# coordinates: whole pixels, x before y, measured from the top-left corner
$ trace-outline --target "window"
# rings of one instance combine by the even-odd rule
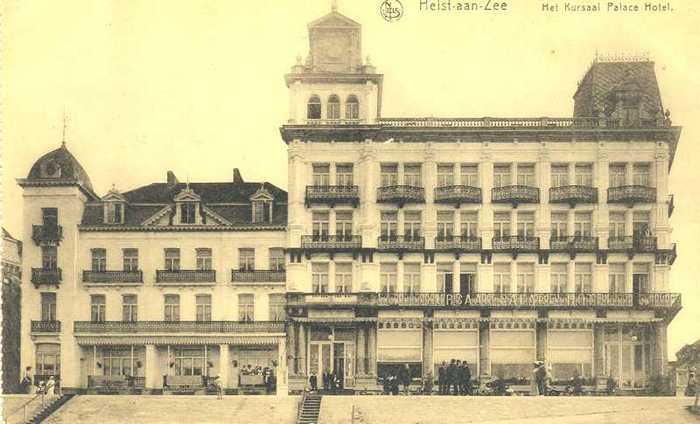
[[[254,294],[239,294],[238,297],[239,317],[239,321],[243,321],[250,322],[254,321],[254,302],[255,298]]]
[[[340,119],[340,98],[336,95],[331,95],[328,100],[327,109],[327,119]]]
[[[406,240],[412,240],[416,241],[420,240],[421,236],[421,211],[404,211],[404,233]]]
[[[109,201],[111,202],[105,202],[104,206],[105,208],[105,222],[109,224],[118,224],[123,223],[124,209],[123,203],[119,202]]]
[[[91,270],[94,272],[106,272],[106,250],[102,248],[91,249],[91,263],[92,261]]]
[[[328,290],[329,267],[328,263],[312,263],[312,289],[313,293],[327,293]]]
[[[650,169],[650,165],[645,163],[638,163],[633,165],[633,185],[645,186],[647,187],[651,186]]]
[[[180,248],[166,248],[165,251],[165,270],[170,271],[180,271]]]
[[[421,272],[419,263],[404,263],[404,272],[403,291],[409,293],[417,293],[421,291]]]
[[[269,294],[269,321],[285,321],[286,317],[285,306],[286,302],[284,294]]]
[[[133,376],[133,362],[131,354],[131,349],[127,347],[105,347],[102,351],[104,376],[125,376],[123,375]]]
[[[633,285],[632,288],[634,293],[647,293],[650,291],[649,268],[649,264],[645,263],[634,263],[632,267],[632,273],[633,271],[632,280]]]
[[[174,347],[174,361],[175,375],[180,376],[190,376],[203,375],[204,371],[206,354],[205,353],[206,346],[194,346],[190,347]]]
[[[510,220],[512,215],[508,212],[495,212],[494,215],[494,238],[499,239],[507,238],[510,236],[511,226]]]
[[[454,212],[450,211],[437,211],[437,238],[439,241],[452,240],[454,233]]]
[[[518,174],[517,177],[518,185],[525,186],[535,186],[535,168],[533,164],[517,164],[517,170]]]
[[[511,164],[495,164],[494,167],[494,187],[502,187],[511,185]]]
[[[609,179],[610,187],[620,187],[626,185],[626,164],[610,164],[609,171]]]
[[[506,263],[502,263],[498,264],[494,264],[494,293],[507,293],[511,292],[511,273],[510,264]]]
[[[353,231],[353,211],[336,211],[335,217],[336,219],[336,236],[339,241],[352,241]]]
[[[211,321],[211,308],[212,300],[211,295],[207,294],[200,294],[196,296],[196,321]]]
[[[139,270],[138,255],[138,249],[131,248],[123,249],[123,270],[127,272],[134,272]]]
[[[275,271],[285,271],[285,263],[284,250],[281,248],[269,248],[269,262],[270,270]]]
[[[443,187],[450,186],[454,185],[454,164],[438,164],[437,169],[437,183],[438,187]]]
[[[517,291],[520,293],[533,293],[535,289],[534,276],[534,264],[528,263],[529,264],[519,263],[517,265]]]
[[[138,321],[137,304],[137,295],[132,294],[122,295],[122,320],[126,322],[133,322]]]
[[[164,296],[164,321],[173,322],[180,320],[180,296],[175,294],[168,294]]]
[[[561,187],[569,185],[568,172],[568,164],[551,164],[551,187]]]
[[[41,294],[41,321],[56,321],[56,293],[52,292],[45,292]]]
[[[649,211],[633,211],[633,234],[635,238],[639,239],[645,237],[652,237],[650,226],[650,215]]]
[[[398,165],[394,163],[390,164],[380,164],[380,179],[381,179],[380,183],[382,187],[398,185]]]
[[[314,186],[326,186],[330,185],[330,164],[313,164],[312,167],[313,174],[312,177]]]
[[[252,209],[252,217],[253,223],[263,223],[270,222],[271,218],[271,202],[267,201],[257,200],[251,201]]]
[[[534,235],[534,213],[530,212],[518,212],[517,217],[518,220],[517,225],[518,237],[521,239],[531,239]]]
[[[188,202],[180,204],[180,222],[183,224],[193,224],[196,222],[195,213],[195,203]]]
[[[384,293],[392,293],[396,292],[397,286],[397,264],[393,263],[380,263],[380,291]]]
[[[575,289],[576,293],[592,293],[592,268],[591,264],[575,263]]]
[[[574,235],[577,237],[592,237],[592,214],[589,212],[576,212],[574,215]]]
[[[478,165],[474,164],[462,164],[460,168],[461,174],[461,184],[467,186],[475,187],[479,187],[478,169]]]
[[[57,246],[42,246],[42,268],[45,270],[57,270]]]
[[[339,293],[343,293],[352,292],[353,285],[352,277],[353,279],[352,267],[352,263],[337,263],[335,267],[335,291]]]
[[[106,302],[105,295],[91,295],[91,322],[101,322],[105,321],[105,316]]]
[[[625,212],[610,212],[610,220],[609,239],[623,239],[626,233],[625,229],[626,223]]]
[[[460,294],[465,295],[469,295],[474,294],[477,290],[477,265],[474,263],[460,263],[460,273],[459,290]]]
[[[609,266],[609,293],[626,293],[626,280],[625,263],[611,263]]]
[[[336,164],[336,184],[340,186],[353,186],[354,182],[353,181],[353,164]]]
[[[395,240],[397,235],[397,225],[398,216],[397,212],[392,212],[382,211],[380,217],[380,226],[381,238],[386,241],[391,240]]]
[[[586,186],[590,187],[593,186],[593,164],[575,164],[575,174],[576,184],[582,186]]]
[[[312,232],[314,237],[314,241],[324,240],[328,240],[329,230],[329,214],[327,211],[319,212],[317,211],[312,213]]]
[[[568,236],[568,232],[567,228],[568,224],[568,214],[565,212],[553,212],[551,216],[551,237],[553,240],[562,239]]]
[[[453,284],[454,280],[453,267],[452,263],[438,263],[436,267],[437,275],[437,288],[439,293],[453,293],[454,289]]]
[[[60,376],[60,344],[48,344],[42,343],[37,345],[36,352],[36,367],[35,371],[37,375],[41,375],[43,376],[47,375]]]
[[[555,263],[551,265],[551,293],[564,293],[567,291],[568,281],[568,272],[566,263]]]
[[[239,271],[255,271],[255,250],[250,248],[239,248]]]
[[[42,208],[42,225],[50,227],[54,227],[58,225],[58,212],[57,208]]]
[[[409,186],[422,187],[421,168],[421,164],[405,164],[404,167],[404,184]]]
[[[312,95],[309,99],[307,103],[307,119],[321,119],[321,104],[320,97],[316,95]]]
[[[461,212],[460,233],[463,238],[474,239],[478,237],[478,217],[477,212]]]
[[[349,95],[347,98],[345,108],[345,118],[349,120],[354,120],[359,119],[359,103],[357,97],[354,95]]]
[[[209,248],[196,248],[196,269],[200,271],[212,270],[212,250]]]

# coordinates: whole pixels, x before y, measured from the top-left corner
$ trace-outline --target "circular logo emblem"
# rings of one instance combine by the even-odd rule
[[[394,22],[399,20],[403,15],[404,10],[402,3],[398,0],[383,0],[380,4],[380,14],[386,21],[390,22]]]

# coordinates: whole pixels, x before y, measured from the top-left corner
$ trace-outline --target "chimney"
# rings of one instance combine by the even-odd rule
[[[244,181],[238,168],[234,168],[233,171],[233,183],[236,184],[240,184],[244,183]]]
[[[173,172],[169,170],[168,172],[167,170],[167,182],[168,186],[174,186],[179,183],[178,179],[177,178]]]

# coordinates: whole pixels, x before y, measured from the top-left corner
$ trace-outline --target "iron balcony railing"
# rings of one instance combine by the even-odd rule
[[[192,282],[199,283],[216,282],[216,270],[156,270],[156,282],[162,283],[177,282]]]
[[[425,202],[425,191],[423,187],[407,185],[394,185],[392,186],[385,186],[377,188],[377,202],[392,203],[397,203],[401,205],[408,203],[421,203]]]
[[[139,389],[145,387],[145,377],[117,375],[88,375],[88,388],[97,389],[111,389],[113,390],[135,388]]]
[[[626,185],[628,186],[610,187],[608,190],[608,203],[624,203],[628,204],[641,203],[656,203],[656,187],[651,187],[639,185]]]
[[[456,204],[471,203],[482,203],[482,192],[481,188],[464,185],[449,185],[451,186],[436,187],[434,190],[434,199],[435,203],[452,203]]]
[[[539,237],[523,236],[516,235],[514,236],[510,236],[494,237],[492,241],[492,247],[494,251],[511,251],[532,252],[539,251],[540,241]]]
[[[85,321],[74,321],[74,333],[85,334],[85,333],[96,334],[144,333],[272,333],[281,333],[285,331],[285,321],[279,321],[103,321],[99,322]]]
[[[44,242],[58,243],[62,240],[63,236],[62,230],[62,226],[58,225],[32,225],[32,240],[38,245]]]
[[[418,236],[400,236],[380,236],[378,239],[378,249],[381,250],[404,251],[419,251],[424,249],[425,243],[424,237]]]
[[[557,252],[567,252],[571,251],[592,253],[597,251],[598,247],[598,237],[586,236],[561,236],[550,238],[550,250]]]
[[[329,293],[325,294],[303,293],[287,293],[287,306],[322,305],[349,305],[375,307],[427,307],[531,309],[547,307],[556,308],[602,308],[606,307],[619,308],[653,308],[679,310],[681,306],[681,295],[677,293],[487,293],[475,293],[467,294],[431,292],[361,293]]]
[[[453,250],[465,252],[479,252],[482,247],[482,240],[480,237],[466,236],[437,236],[435,239],[435,249],[443,250]]]
[[[574,205],[578,203],[598,203],[598,189],[594,187],[582,185],[567,185],[569,186],[551,187],[549,190],[549,199],[550,203],[568,203]]]
[[[61,322],[56,320],[47,320],[49,321],[39,320],[41,321],[31,320],[31,333],[61,333]]]
[[[83,282],[96,283],[143,283],[143,274],[141,270],[131,271],[101,271],[83,270]]]
[[[356,205],[359,201],[360,196],[359,191],[359,187],[355,185],[323,185],[317,186],[306,186],[306,204],[308,205],[312,203],[328,203],[333,205],[340,203],[351,203]]]
[[[491,199],[492,203],[511,203],[515,204],[524,203],[539,203],[540,197],[539,188],[530,186],[518,185],[511,185],[507,186],[497,187],[492,188],[492,194]]]
[[[589,128],[604,127],[606,123],[598,118],[592,117],[560,118],[543,117],[539,118],[496,118],[492,117],[472,118],[445,118],[429,117],[427,118],[380,118],[377,122],[386,127],[429,127],[481,128],[485,127],[498,128],[568,128],[572,127],[581,128]]]
[[[286,281],[286,273],[284,269],[278,270],[239,270],[233,269],[231,273],[231,281],[235,283],[264,282],[282,282]]]
[[[362,247],[362,236],[358,235],[341,234],[337,235],[315,234],[317,235],[304,235],[301,239],[301,247],[305,249],[316,249],[320,250],[327,249],[358,249]]]
[[[354,119],[342,118],[336,119],[306,119],[306,124],[313,126],[335,126],[339,125],[346,126],[359,125],[362,121],[358,118]]]
[[[608,238],[608,251],[617,252],[654,253],[657,249],[657,238],[652,236],[617,236]]]
[[[43,284],[59,284],[62,280],[62,272],[61,268],[50,269],[38,268],[32,268],[31,282],[36,285]]]

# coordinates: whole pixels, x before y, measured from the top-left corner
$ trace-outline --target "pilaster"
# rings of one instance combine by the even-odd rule
[[[229,387],[230,381],[230,372],[231,366],[230,353],[230,349],[228,344],[219,344],[219,377],[221,386],[225,389]]]

